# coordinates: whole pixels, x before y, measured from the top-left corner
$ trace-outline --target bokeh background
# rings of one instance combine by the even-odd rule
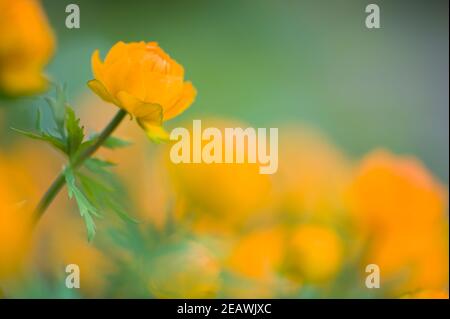
[[[116,41],[156,41],[183,66],[199,93],[194,105],[181,116],[167,123],[166,128],[191,125],[193,119],[201,119],[206,125],[227,126],[279,127],[280,140],[280,170],[273,176],[259,176],[251,166],[174,166],[168,163],[167,146],[151,144],[133,122],[123,124],[117,134],[133,142],[131,148],[103,154],[118,164],[117,171],[133,208],[129,211],[143,221],[137,226],[102,220],[95,244],[87,244],[84,228],[74,206],[63,192],[42,220],[26,253],[25,271],[4,277],[5,297],[285,297],[304,298],[347,297],[356,298],[446,294],[448,290],[448,184],[449,180],[448,1],[376,1],[381,9],[381,29],[371,31],[364,26],[366,2],[358,0],[340,1],[76,1],[81,10],[81,29],[67,29],[65,7],[74,1],[45,1],[41,2],[56,37],[56,51],[45,72],[57,83],[67,83],[69,99],[89,132],[102,129],[116,109],[100,101],[85,85],[91,79],[90,56],[98,48],[103,56]],[[17,135],[9,127],[30,128],[35,120],[34,106],[45,104],[40,96],[0,100],[0,147],[5,172],[21,172],[0,180],[19,185],[33,201],[39,198],[63,164],[62,156],[47,147]],[[65,275],[62,265],[72,262],[85,265],[81,291],[68,290],[61,284]],[[364,266],[372,262],[381,265],[382,290],[364,288]],[[9,257],[14,249],[4,248]]]

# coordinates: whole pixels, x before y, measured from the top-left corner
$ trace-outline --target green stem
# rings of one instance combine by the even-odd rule
[[[109,123],[103,130],[97,138],[94,144],[85,149],[71,164],[72,169],[76,169],[82,165],[84,161],[91,157],[97,150],[106,140],[118,126],[124,118],[126,116],[127,112],[121,109],[117,113],[114,117]],[[44,213],[61,189],[65,184],[64,170],[57,177],[45,193],[36,207],[33,214],[33,223],[36,224],[40,219]]]

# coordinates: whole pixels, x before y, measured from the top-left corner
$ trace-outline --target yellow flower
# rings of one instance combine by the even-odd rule
[[[48,87],[48,81],[42,73],[43,69],[53,54],[55,45],[54,36],[38,0],[0,0],[0,91],[7,95],[13,96],[31,94],[43,91]]]
[[[362,161],[350,188],[348,196],[350,210],[355,217],[359,230],[368,241],[368,247],[364,262],[377,264],[383,273],[382,280],[390,281],[395,280],[396,284],[392,291],[397,294],[419,289],[441,289],[448,284],[448,223],[445,215],[447,200],[446,191],[431,175],[423,165],[413,158],[404,158],[395,156],[385,151],[378,151],[370,154]]]
[[[214,256],[202,245],[192,241],[186,242],[167,247],[152,261],[149,276],[149,288],[151,293],[158,298],[212,298],[216,296],[220,285],[219,277],[220,271],[220,267]]]
[[[287,268],[290,275],[296,280],[317,283],[323,283],[330,279],[339,272],[343,259],[343,243],[341,239],[334,230],[325,226],[313,225],[301,225],[294,229],[289,240],[287,256]]]
[[[111,49],[102,63],[97,49],[92,56],[92,67],[94,79],[88,82],[88,86],[105,101],[112,103],[125,110],[136,118],[139,123],[153,140],[167,140],[168,136],[162,127],[162,122],[169,120],[180,114],[192,104],[196,95],[196,91],[191,82],[184,82],[184,68],[161,49],[156,42],[136,42],[130,43],[118,42]]]

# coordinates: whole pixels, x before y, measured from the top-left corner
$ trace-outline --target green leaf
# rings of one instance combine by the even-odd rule
[[[136,223],[136,224],[140,222],[139,221],[128,214],[122,206],[115,201],[110,201],[109,204],[111,208],[123,221],[127,222]]]
[[[115,164],[111,162],[103,160],[96,158],[90,158],[85,161],[83,165],[91,172],[94,174],[96,174],[101,178],[106,179],[108,184],[113,184],[115,183],[114,178],[115,178],[113,174],[109,169],[116,165]]]
[[[103,146],[110,149],[114,149],[127,147],[131,145],[132,143],[128,141],[112,136],[111,136],[107,138],[108,139],[104,142]]]
[[[83,218],[85,222],[87,230],[88,236],[88,241],[92,241],[94,237],[96,232],[96,228],[93,216],[100,217],[100,215],[97,210],[94,206],[88,199],[84,193],[77,187],[75,176],[71,168],[67,167],[64,172],[65,178],[67,185],[69,197],[70,199],[74,198],[77,203],[79,210],[80,214]]]
[[[12,130],[25,136],[36,140],[44,141],[50,144],[61,151],[65,153],[66,153],[66,147],[63,141],[57,137],[44,132],[40,134],[26,131],[15,128],[11,128]]]
[[[123,221],[129,222],[138,223],[138,221],[130,216],[126,211],[118,200],[120,198],[120,194],[118,194],[118,189],[114,187],[111,187],[111,183],[107,183],[86,175],[79,173],[77,175],[83,188],[91,201],[99,207],[105,210],[111,211],[118,215]]]
[[[92,146],[95,142],[95,140],[92,140],[88,139],[81,143],[80,147],[79,145],[78,153],[80,154],[82,153],[87,149]]]
[[[105,171],[105,169],[115,166],[115,164],[109,161],[102,160],[98,158],[92,157],[91,157],[84,162],[84,165],[90,170],[95,173],[101,171]]]
[[[72,108],[66,106],[66,116],[65,125],[67,133],[66,143],[67,145],[67,154],[71,157],[77,152],[84,138],[84,134],[83,127],[80,126],[80,119],[77,118]]]
[[[130,146],[132,143],[128,141],[112,136],[110,136],[103,142],[102,146],[106,148],[113,149],[122,148]],[[88,142],[93,143],[95,142],[99,135],[100,134],[92,134]]]
[[[41,117],[40,108],[37,109],[36,126],[36,133],[17,129],[13,129],[17,132],[33,139],[44,141],[50,144],[65,153],[69,158],[72,161],[75,155],[79,150],[84,138],[84,132],[83,128],[80,124],[80,120],[76,116],[74,111],[67,103],[65,91],[65,87],[56,86],[56,97],[47,97],[45,98],[50,107],[53,121],[56,126],[49,130],[44,130],[41,125]]]

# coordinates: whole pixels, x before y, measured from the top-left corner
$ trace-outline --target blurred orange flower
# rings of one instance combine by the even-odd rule
[[[229,249],[228,256],[224,261],[224,265],[231,275],[224,281],[222,291],[223,295],[227,298],[272,298],[291,289],[296,289],[290,283],[284,280],[279,274],[282,265],[285,252],[285,234],[282,228],[274,226],[271,227],[253,230],[231,241],[231,249]]]
[[[43,69],[53,54],[55,45],[55,39],[44,12],[41,8],[38,0],[0,0],[0,91],[8,95],[23,95],[37,93],[45,90],[48,86],[48,81],[42,73]]]
[[[279,170],[274,176],[275,184],[277,188],[280,205],[280,210],[297,220],[337,222],[343,217],[344,207],[344,192],[350,180],[351,168],[350,162],[342,152],[327,140],[325,136],[314,130],[306,127],[299,127],[295,128],[287,128],[281,132]]]
[[[265,282],[269,282],[273,280],[283,261],[284,255],[284,235],[281,228],[272,228],[254,231],[240,238],[233,247],[227,262],[229,269],[233,272],[244,277]]]
[[[398,157],[384,151],[377,151],[368,155],[362,162],[351,185],[348,196],[350,210],[354,215],[359,229],[368,241],[369,245],[365,261],[377,264],[383,274],[382,278],[387,282],[391,280],[397,280],[396,287],[403,291],[409,291],[419,289],[441,289],[448,285],[448,222],[446,216],[447,195],[445,190],[431,175],[423,165],[413,158],[406,158]]]
[[[138,122],[153,140],[168,140],[168,135],[162,128],[162,122],[169,120],[181,113],[193,103],[196,95],[196,91],[191,82],[184,82],[184,68],[160,48],[156,42],[136,42],[130,43],[118,42],[111,49],[102,63],[97,49],[92,56],[92,67],[94,79],[88,82],[89,87],[104,100],[114,104],[136,117]]]
[[[224,234],[244,228],[255,219],[265,219],[271,203],[272,180],[269,175],[259,174],[258,164],[248,163],[239,164],[219,163],[205,164],[207,163],[174,164],[167,159],[170,176],[172,180],[177,203],[177,217],[185,221],[192,221],[194,231],[202,233],[209,233]],[[210,119],[207,124],[218,128],[233,127],[245,127],[245,125],[227,120],[216,120]],[[170,159],[167,149],[166,158]]]
[[[326,282],[338,273],[343,262],[344,252],[343,242],[334,230],[325,226],[304,224],[293,229],[290,235],[287,251],[287,269],[290,276],[299,282],[320,283]]]

